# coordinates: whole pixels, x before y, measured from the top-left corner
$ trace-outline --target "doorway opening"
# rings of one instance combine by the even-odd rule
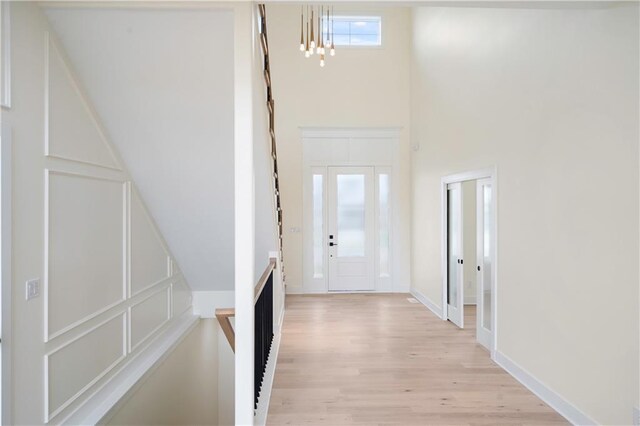
[[[443,319],[450,321],[460,328],[475,328],[477,341],[493,353],[495,349],[496,331],[496,263],[497,254],[496,243],[497,239],[496,200],[496,174],[494,169],[484,170],[448,176],[442,179],[442,193],[443,227],[442,242],[443,264]]]

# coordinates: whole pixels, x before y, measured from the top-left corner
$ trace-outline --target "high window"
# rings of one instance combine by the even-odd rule
[[[330,45],[331,24],[333,27],[334,44],[337,46],[382,46],[381,23],[381,16],[335,16],[323,22],[325,38],[325,45]]]

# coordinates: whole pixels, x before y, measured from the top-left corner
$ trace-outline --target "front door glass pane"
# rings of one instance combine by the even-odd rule
[[[460,198],[456,192],[460,189],[451,189],[447,191],[448,197],[448,219],[447,223],[448,227],[448,304],[453,307],[457,307],[458,279],[458,262],[460,254],[459,239],[460,241],[460,219],[459,215],[460,209]]]
[[[361,174],[337,174],[337,242],[338,244],[337,257],[365,257],[365,175]]]

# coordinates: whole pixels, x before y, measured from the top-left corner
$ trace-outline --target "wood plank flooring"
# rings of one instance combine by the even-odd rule
[[[287,295],[285,319],[267,421],[267,425],[349,425],[496,425],[568,424],[564,419],[491,361],[488,352],[475,342],[475,318],[471,308],[465,316],[466,330],[460,330],[452,324],[441,320],[422,305],[409,303],[405,294],[334,294],[313,296]]]

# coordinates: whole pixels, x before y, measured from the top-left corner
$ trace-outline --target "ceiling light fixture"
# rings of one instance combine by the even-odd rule
[[[320,66],[325,67],[325,56],[327,48],[330,56],[335,56],[334,32],[333,17],[333,7],[325,6],[303,5],[301,8],[300,43],[299,49],[307,59],[316,52],[320,57]]]

